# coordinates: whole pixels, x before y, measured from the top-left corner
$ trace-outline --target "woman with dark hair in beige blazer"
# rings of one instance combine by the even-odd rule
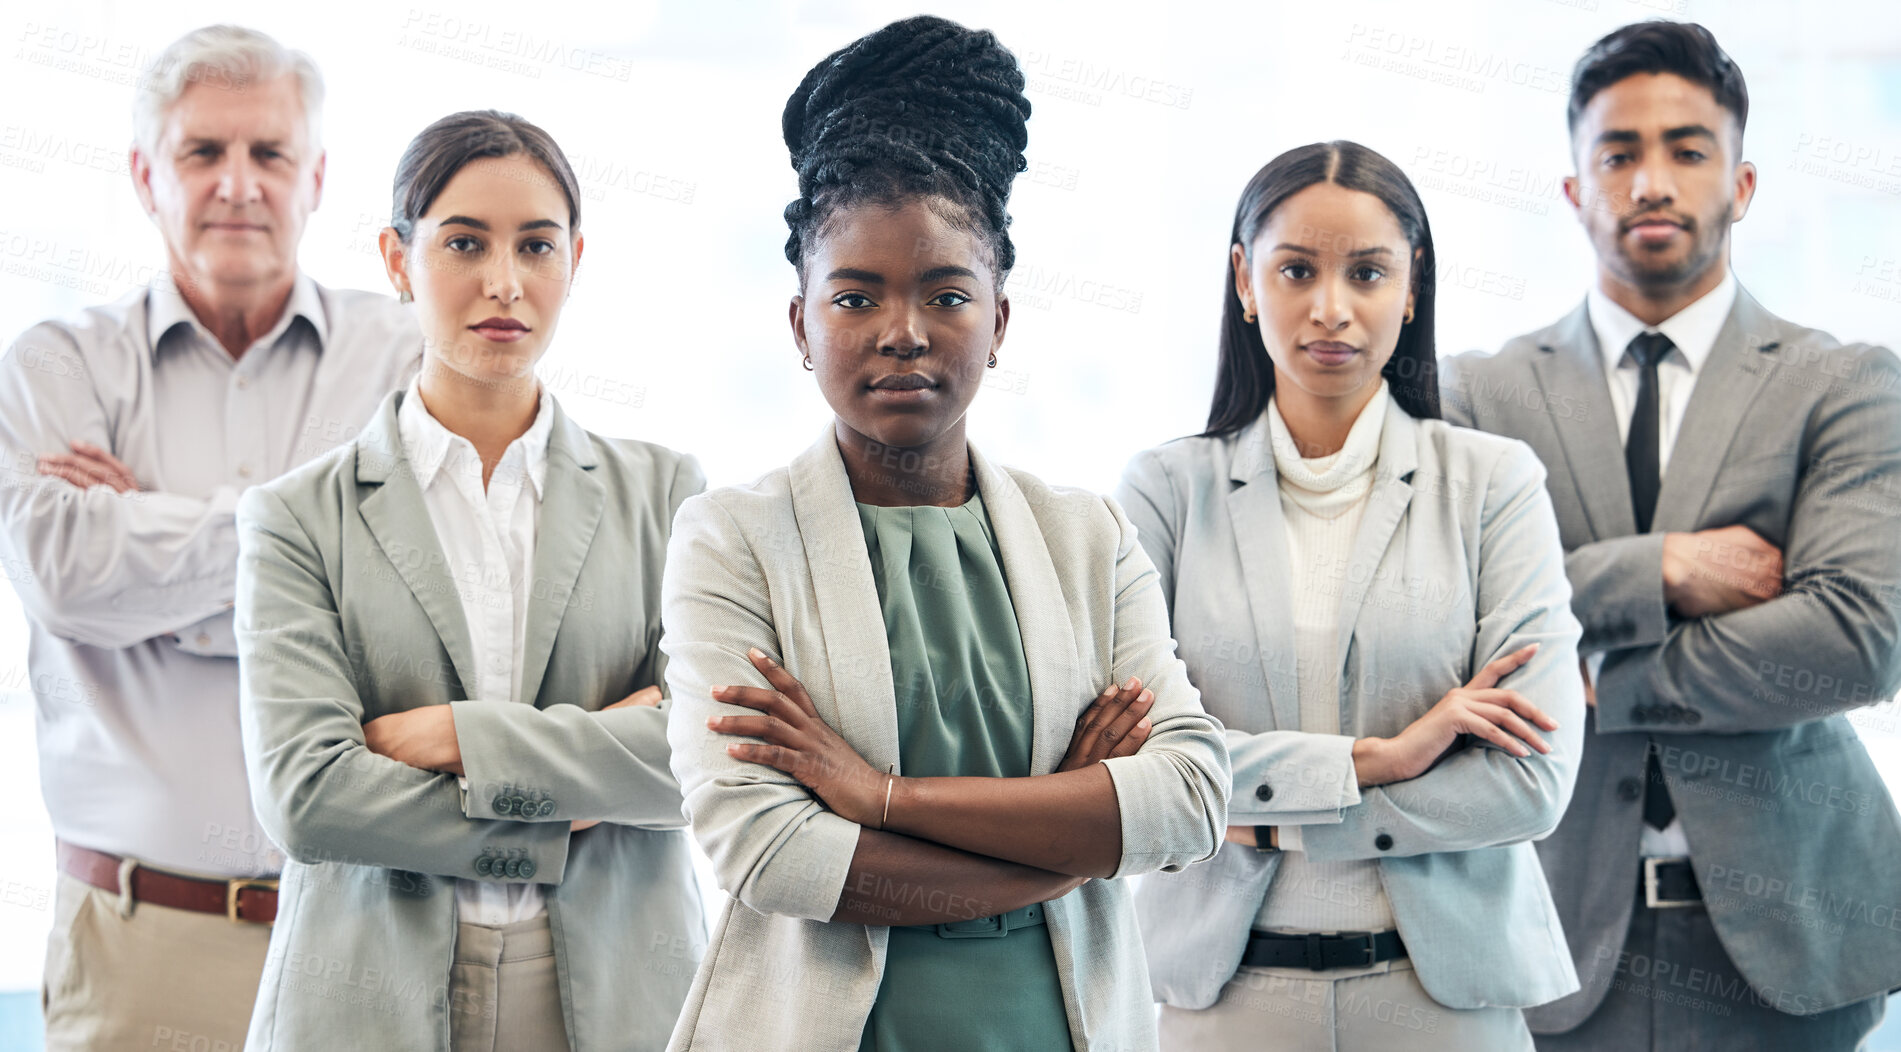
[[[1189,866],[1218,848],[1230,779],[1220,725],[1206,716],[1174,653],[1155,572],[1114,502],[997,466],[966,440],[965,414],[1001,344],[1010,310],[1001,291],[1013,258],[1003,207],[1026,142],[1022,71],[991,34],[923,16],[875,32],[814,67],[786,107],[784,125],[802,194],[786,211],[801,288],[789,311],[795,340],[836,416],[813,448],[752,484],[712,492],[682,505],[663,584],[674,757],[694,831],[729,898],[673,1038],[675,1049],[824,1050],[1147,1048],[1156,1040],[1145,966],[1124,875]]]
[[[466,1050],[659,1049],[670,1032],[704,941],[704,917],[667,750],[659,649],[659,573],[674,511],[704,484],[694,459],[653,444],[597,438],[569,419],[532,370],[548,347],[582,253],[575,175],[547,133],[512,114],[460,112],[435,123],[410,143],[396,178],[393,222],[380,241],[391,282],[416,305],[425,339],[422,373],[409,390],[392,393],[357,441],[242,498],[238,609],[245,750],[259,819],[291,858],[247,1047],[254,1049]]]

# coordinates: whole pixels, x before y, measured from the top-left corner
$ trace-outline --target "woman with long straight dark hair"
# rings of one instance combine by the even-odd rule
[[[1392,162],[1357,143],[1332,142],[1292,149],[1259,170],[1242,193],[1231,235],[1217,386],[1205,432],[1139,454],[1117,492],[1162,578],[1180,651],[1209,711],[1225,724],[1235,777],[1226,840],[1216,859],[1189,873],[1146,877],[1138,903],[1166,1049],[1530,1049],[1521,1011],[1578,987],[1532,841],[1557,825],[1571,793],[1585,712],[1562,548],[1538,461],[1524,444],[1449,426],[1439,419],[1435,369],[1433,245],[1424,209],[1410,182]]]

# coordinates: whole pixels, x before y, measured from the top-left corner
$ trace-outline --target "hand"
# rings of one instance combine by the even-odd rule
[[[1585,656],[1580,655],[1579,660],[1580,673],[1583,683],[1586,702],[1588,707],[1595,708],[1596,702],[1595,688],[1590,673],[1588,662]]]
[[[660,689],[656,684],[638,690],[627,697],[603,707],[602,711],[627,707],[658,707],[663,699]]]
[[[120,493],[140,490],[140,486],[129,467],[105,450],[89,443],[75,440],[71,443],[72,453],[42,455],[38,459],[37,469],[40,474],[61,478],[81,488],[104,484]]]
[[[1549,732],[1559,725],[1516,691],[1496,688],[1497,682],[1526,663],[1539,647],[1533,644],[1486,664],[1467,685],[1448,692],[1433,708],[1391,739],[1365,738],[1354,742],[1353,758],[1361,787],[1404,781],[1422,775],[1449,750],[1461,734],[1471,734],[1499,746],[1515,757],[1529,756],[1531,747],[1544,754],[1551,747],[1524,721],[1528,719]]]
[[[426,705],[421,707],[376,718],[363,725],[365,744],[372,752],[422,769],[464,775],[464,771],[450,705]]]
[[[710,693],[715,700],[761,711],[761,716],[713,716],[707,726],[717,733],[760,738],[764,743],[737,743],[726,746],[728,754],[744,762],[759,763],[783,771],[813,791],[828,808],[848,820],[873,829],[881,828],[890,775],[872,768],[841,736],[821,719],[802,684],[755,647],[748,652],[750,660],[776,689],[741,686],[715,686]]]
[[[1056,770],[1062,772],[1079,769],[1108,758],[1131,755],[1138,751],[1150,733],[1151,724],[1146,714],[1155,700],[1152,692],[1143,688],[1138,678],[1131,677],[1121,688],[1112,683],[1079,715],[1068,751]]]
[[[600,824],[601,820],[571,820],[571,833],[585,830]]]
[[[1782,591],[1783,553],[1744,525],[1686,533],[1665,534],[1662,569],[1665,600],[1682,618],[1700,618],[1744,609],[1775,597]]]

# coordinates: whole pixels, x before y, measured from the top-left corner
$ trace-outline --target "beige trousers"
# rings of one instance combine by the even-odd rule
[[[130,916],[120,914],[120,897],[61,873],[58,878],[53,926],[49,937],[42,992],[47,1052],[95,1052],[124,1049],[189,1049],[193,1052],[241,1052],[267,951],[271,929],[268,925],[232,922],[224,917],[147,904],[131,904]]]
[[[1519,1008],[1451,1009],[1436,1003],[1420,984],[1410,961],[1403,958],[1361,969],[1314,972],[1303,969],[1241,967],[1213,1006],[1197,1011],[1162,1005],[1158,1021],[1161,1048],[1167,1052],[1367,1052],[1402,1049],[1412,1052],[1532,1052],[1532,1039]]]
[[[568,1048],[551,933],[546,915],[502,926],[459,923],[450,981],[451,1052],[555,1052]]]

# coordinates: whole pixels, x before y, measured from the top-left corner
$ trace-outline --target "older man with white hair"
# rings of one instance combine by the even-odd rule
[[[297,245],[324,186],[325,157],[318,138],[323,82],[310,58],[250,29],[212,25],[170,45],[138,89],[130,166],[137,195],[162,234],[170,266],[148,289],[26,330],[0,360],[0,546],[28,615],[43,794],[59,841],[60,885],[43,981],[48,1049],[241,1048],[275,917],[275,877],[281,857],[253,816],[238,728],[238,666],[231,619],[238,550],[233,516],[239,493],[351,438],[388,390],[406,383],[418,360],[421,338],[407,310],[383,295],[323,288],[298,270]]]

